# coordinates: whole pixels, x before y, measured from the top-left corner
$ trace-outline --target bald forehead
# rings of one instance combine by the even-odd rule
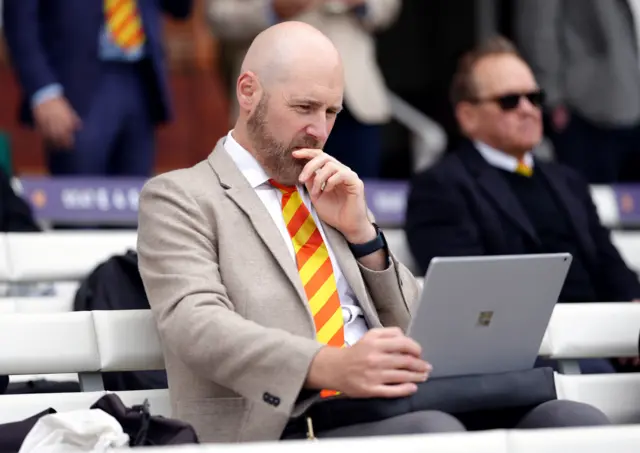
[[[264,81],[289,79],[292,74],[304,75],[305,71],[310,69],[323,72],[327,70],[341,70],[341,60],[337,50],[328,38],[316,29],[307,24],[295,22],[286,22],[269,28],[257,36],[247,53],[243,65],[243,71],[249,70],[254,72]]]
[[[473,75],[476,90],[479,97],[495,96],[505,93],[530,91],[538,88],[535,78],[530,68],[523,60],[516,56],[505,54],[485,57],[479,61],[474,68]]]

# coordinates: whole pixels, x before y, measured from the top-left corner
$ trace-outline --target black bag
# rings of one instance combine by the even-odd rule
[[[18,453],[26,437],[36,424],[39,419],[47,415],[56,413],[55,409],[49,408],[41,412],[23,420],[15,422],[0,424],[0,452],[5,453]]]
[[[321,432],[344,426],[373,422],[417,411],[436,410],[445,412],[453,415],[469,413],[534,407],[545,402],[557,399],[553,370],[549,368],[535,368],[528,370],[503,373],[429,379],[428,381],[419,385],[418,392],[408,397],[393,399],[374,398],[368,399],[333,398],[322,400],[314,404],[302,415],[291,421],[285,431],[284,436],[306,432],[306,418],[311,416],[315,432]]]
[[[166,418],[161,416],[149,415],[149,405],[146,399],[143,405],[127,408],[116,394],[111,393],[103,396],[90,409],[100,409],[112,416],[119,422],[125,432],[130,438],[130,447],[193,444],[198,444],[199,442],[196,432],[192,426],[179,420]]]
[[[74,311],[109,310],[131,310],[150,309],[150,307],[138,268],[137,252],[129,250],[123,255],[115,255],[97,266],[81,284],[75,296]],[[156,371],[139,371],[102,373],[103,382],[106,390],[111,391],[161,389],[169,387],[165,370]]]

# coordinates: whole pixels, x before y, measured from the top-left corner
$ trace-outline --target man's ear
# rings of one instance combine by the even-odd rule
[[[236,89],[238,102],[241,110],[252,112],[259,101],[261,96],[261,87],[257,77],[254,73],[250,71],[243,73],[239,76]]]
[[[461,101],[457,104],[455,108],[455,114],[460,128],[463,132],[468,134],[476,129],[478,120],[477,112],[474,105],[468,102]]]

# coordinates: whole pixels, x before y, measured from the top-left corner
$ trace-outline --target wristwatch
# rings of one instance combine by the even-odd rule
[[[382,231],[377,224],[373,223],[373,225],[378,235],[372,240],[368,242],[361,244],[356,244],[348,243],[349,247],[356,259],[366,256],[375,252],[379,250],[387,247],[387,242]]]

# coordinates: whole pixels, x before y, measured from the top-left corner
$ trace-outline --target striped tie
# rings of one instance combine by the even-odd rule
[[[345,347],[344,330],[344,323],[339,296],[331,262],[327,248],[309,210],[308,210],[295,186],[284,186],[270,179],[270,184],[280,190],[282,194],[282,210],[284,219],[294,247],[298,269],[314,320],[316,331],[316,337],[319,342],[330,346],[339,347]],[[324,397],[335,395],[334,391],[324,390],[320,394]]]
[[[107,30],[114,43],[122,50],[126,53],[130,53],[140,48],[145,43],[145,36],[139,12],[136,4],[136,0],[104,0],[104,6]]]
[[[517,166],[515,170],[516,173],[522,175],[522,176],[531,177],[533,173],[533,171],[532,167],[526,164],[523,158],[519,160]]]

